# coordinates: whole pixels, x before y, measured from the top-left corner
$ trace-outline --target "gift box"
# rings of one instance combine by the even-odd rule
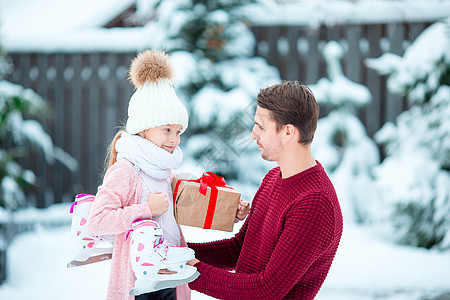
[[[180,175],[176,176],[172,179],[172,186],[174,202],[174,214],[178,224],[198,227],[206,229],[213,229],[225,231],[232,231],[241,194],[237,191],[227,185],[224,179],[211,172],[207,172],[197,179],[192,179],[193,176]]]

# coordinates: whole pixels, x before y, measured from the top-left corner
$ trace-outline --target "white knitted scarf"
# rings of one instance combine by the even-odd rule
[[[171,170],[176,170],[181,163],[183,158],[182,150],[177,146],[172,153],[170,153],[148,140],[137,135],[131,135],[127,133],[122,133],[121,137],[116,142],[115,148],[118,154],[117,159],[125,158],[134,164],[136,168],[140,169],[149,176],[158,179],[165,179],[169,177],[171,173]]]

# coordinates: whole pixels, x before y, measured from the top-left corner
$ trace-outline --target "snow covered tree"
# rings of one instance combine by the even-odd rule
[[[154,17],[152,26],[158,26],[168,34],[165,43],[166,50],[171,54],[171,61],[175,71],[174,83],[178,94],[182,100],[186,102],[190,116],[189,127],[184,136],[186,142],[181,145],[185,153],[185,170],[212,171],[225,176],[227,180],[234,179],[240,190],[245,194],[243,183],[250,183],[249,190],[254,191],[254,186],[258,184],[269,167],[259,156],[259,152],[249,136],[253,125],[254,101],[260,89],[281,81],[277,69],[268,65],[264,58],[252,57],[255,39],[239,13],[239,8],[251,1],[237,0],[223,0],[219,1],[207,0],[170,0],[168,1],[154,1]]]
[[[428,248],[450,248],[450,166],[450,56],[449,19],[445,22],[438,22],[426,29],[408,48],[402,57],[389,53],[384,54],[380,58],[367,60],[368,66],[389,77],[387,82],[389,91],[406,97],[410,108],[399,115],[395,123],[386,123],[375,135],[376,141],[384,147],[386,157],[380,166],[376,168],[375,181],[381,205],[390,209],[377,218],[382,221],[390,220],[399,234],[399,241],[410,245]]]
[[[379,154],[375,143],[368,137],[364,126],[355,114],[356,108],[366,106],[372,99],[370,91],[364,86],[350,80],[343,74],[340,61],[344,54],[344,48],[336,41],[329,41],[322,51],[327,65],[328,78],[320,78],[317,83],[310,86],[319,104],[331,108],[331,112],[325,117],[319,119],[317,128],[312,148],[313,155],[323,164],[335,186],[342,208],[343,214],[347,222],[362,222],[366,220],[371,201],[368,197],[371,186],[371,168],[379,163]]]
[[[30,89],[26,89],[19,85],[7,81],[3,78],[10,71],[13,66],[7,58],[3,50],[0,50],[0,168],[0,207],[4,207],[8,210],[13,210],[26,205],[26,189],[39,184],[33,171],[24,167],[23,163],[25,158],[29,156],[31,151],[39,151],[43,153],[48,163],[53,163],[55,159],[60,161],[65,165],[71,169],[77,168],[77,162],[69,155],[59,148],[54,146],[50,137],[43,128],[39,120],[47,116],[48,108],[46,101]]]

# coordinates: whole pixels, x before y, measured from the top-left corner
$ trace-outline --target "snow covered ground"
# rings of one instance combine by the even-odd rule
[[[445,252],[395,245],[369,228],[346,224],[344,232],[335,261],[322,289],[316,299],[321,300],[355,300],[386,299],[393,300],[436,299],[438,295],[449,294],[439,299],[450,299],[450,252]],[[0,288],[0,299],[64,299],[68,300],[89,299],[105,299],[110,263],[109,261],[75,268],[67,269],[66,265],[73,253],[70,237],[70,226],[63,226],[58,228],[48,229],[39,226],[35,231],[19,234],[11,243],[8,254],[8,279]],[[229,237],[235,233],[230,233],[183,226],[183,230],[188,241],[206,241]],[[30,214],[38,220],[43,220],[48,217],[68,215],[69,206],[65,204]],[[194,291],[192,295],[192,300],[214,299]],[[237,223],[234,232],[238,231],[241,223]]]

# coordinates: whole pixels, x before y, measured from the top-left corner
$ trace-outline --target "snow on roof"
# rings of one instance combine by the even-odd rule
[[[37,1],[31,0],[0,0],[0,42],[7,51],[12,52],[16,51],[20,52],[37,51],[47,52],[66,51],[129,51],[143,48],[142,42],[148,29],[144,28],[118,29],[107,29],[102,27],[136,2],[132,0],[41,0]]]
[[[2,27],[7,32],[15,31],[19,33],[40,34],[44,31],[50,32],[61,33],[73,30],[79,30],[94,27],[101,27],[134,3],[134,0],[43,0],[36,1],[29,0],[0,0],[0,14]]]
[[[41,0],[37,1],[29,0],[0,0],[0,42],[8,52],[69,52],[100,51],[115,52],[138,51],[150,47],[160,47],[163,40],[163,30],[153,25],[129,28],[104,28],[103,26],[135,3],[135,0]],[[244,13],[253,25],[294,25],[317,26],[321,24],[329,25],[347,23],[354,24],[365,23],[413,21],[418,22],[432,22],[450,15],[450,1],[430,0],[389,1],[385,0],[354,2],[332,0],[328,1],[302,2],[278,4],[267,2],[244,9]]]
[[[450,1],[446,0],[406,0],[392,1],[386,0],[358,1],[354,2],[333,0],[334,1],[322,1],[324,0],[301,3],[286,3],[282,5],[266,2],[265,5],[253,5],[248,8],[245,13],[253,25],[294,25],[317,26],[324,24],[330,26],[337,24],[380,24],[404,22],[433,22],[450,16]]]

